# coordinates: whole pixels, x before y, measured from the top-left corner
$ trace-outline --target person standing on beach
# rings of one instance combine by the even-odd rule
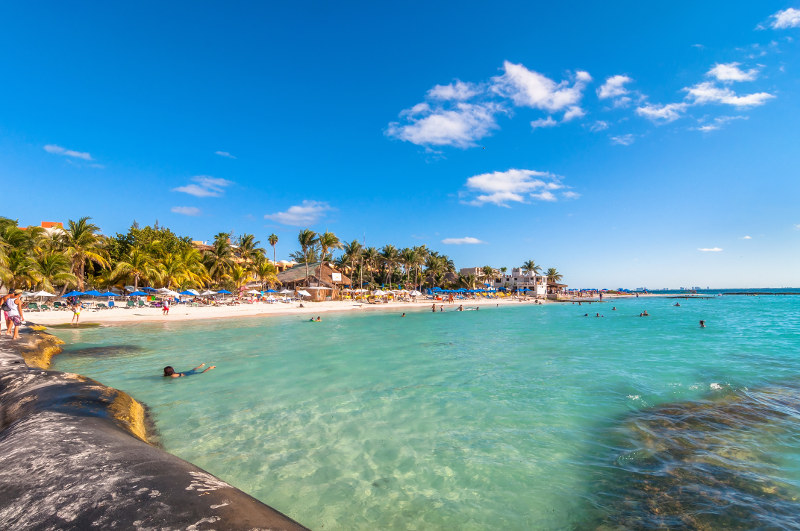
[[[165,299],[163,302],[162,307],[162,315],[168,315],[169,313],[169,299]]]
[[[82,306],[79,300],[73,304],[72,308],[73,312],[73,317],[71,323],[72,324],[78,325]]]
[[[2,307],[5,312],[6,328],[7,326],[6,335],[11,336],[13,340],[19,339],[19,329],[24,320],[23,314],[21,306],[22,305],[21,296],[22,291],[18,289],[2,298]]]

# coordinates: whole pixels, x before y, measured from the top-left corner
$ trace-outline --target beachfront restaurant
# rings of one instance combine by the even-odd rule
[[[321,265],[317,262],[308,265],[308,276],[306,272],[306,264],[299,264],[282,272],[277,275],[278,281],[287,288],[295,290],[305,289],[310,295],[313,302],[320,302],[328,299],[333,300],[340,300],[342,287],[350,285],[351,279],[338,270],[326,264]]]

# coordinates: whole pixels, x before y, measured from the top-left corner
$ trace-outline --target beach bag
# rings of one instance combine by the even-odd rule
[[[4,301],[0,307],[3,311],[10,311],[11,309],[7,302],[8,301]]]

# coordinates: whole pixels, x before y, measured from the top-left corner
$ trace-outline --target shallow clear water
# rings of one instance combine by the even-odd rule
[[[632,299],[587,305],[561,304],[496,308],[484,305],[480,311],[454,312],[407,311],[407,317],[381,312],[323,314],[323,322],[311,323],[297,316],[54,330],[68,345],[53,368],[83,374],[128,392],[151,408],[165,449],[204,468],[314,529],[486,529],[574,528],[606,523],[643,527],[664,525],[663,513],[675,514],[667,525],[767,526],[759,514],[798,513],[800,494],[800,434],[795,382],[800,374],[800,297],[718,297],[708,300],[651,299]],[[676,489],[675,476],[663,470],[688,470],[676,487],[706,488],[709,463],[735,486],[698,508],[668,494]],[[159,375],[166,364],[185,371],[203,362],[218,365],[211,373],[169,380]],[[754,481],[760,494],[747,504],[749,512],[724,521],[725,504],[736,504]],[[644,501],[631,517],[632,504],[643,499],[663,500],[663,511]],[[708,423],[684,421],[698,406]],[[777,401],[751,394],[765,388]],[[741,422],[732,411],[750,411]],[[720,501],[719,514],[708,508]],[[646,308],[651,317],[637,316]]]

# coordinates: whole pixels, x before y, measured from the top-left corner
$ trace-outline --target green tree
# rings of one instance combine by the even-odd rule
[[[68,287],[77,283],[77,278],[71,271],[71,266],[70,262],[64,254],[54,251],[48,251],[34,258],[31,264],[31,275],[34,281],[41,289],[52,292],[56,291],[55,286],[64,286]]]
[[[72,271],[77,278],[77,290],[84,291],[85,268],[87,262],[92,262],[102,268],[107,268],[111,267],[104,245],[104,237],[99,234],[100,228],[89,222],[90,217],[82,217],[77,222],[69,219],[67,228],[63,234],[63,242],[65,255],[70,259]]]
[[[389,287],[391,284],[391,278],[395,268],[399,260],[399,254],[397,249],[392,244],[386,244],[381,250],[380,255],[380,259],[385,269],[385,284]]]
[[[552,268],[548,268],[546,275],[547,275],[547,279],[548,283],[554,284],[558,283],[563,279],[563,275],[558,272],[556,268],[550,267]]]
[[[328,255],[329,250],[340,249],[342,245],[338,237],[332,232],[326,231],[318,236],[318,242],[321,252],[321,257],[320,264],[318,267],[317,276],[321,281],[322,271],[322,265],[330,258]]]
[[[205,251],[204,263],[212,280],[218,285],[228,276],[234,263],[234,254],[230,242],[230,233],[218,233],[214,238],[212,249]]]
[[[308,283],[309,273],[309,252],[318,242],[318,237],[317,233],[308,229],[303,229],[298,235],[298,243],[300,244],[302,253],[304,260],[306,272],[306,283]]]
[[[268,237],[268,241],[269,243],[273,248],[273,264],[277,264],[276,259],[276,244],[277,244],[279,240],[277,235],[273,233]]]
[[[151,281],[151,282],[160,278],[159,272],[151,256],[145,250],[138,248],[132,248],[124,259],[118,262],[113,271],[112,277],[116,279],[133,279],[134,291],[138,290],[140,280]]]
[[[528,260],[522,265],[522,269],[524,269],[527,274],[533,273],[538,275],[541,271],[542,267],[535,264],[534,260]]]

